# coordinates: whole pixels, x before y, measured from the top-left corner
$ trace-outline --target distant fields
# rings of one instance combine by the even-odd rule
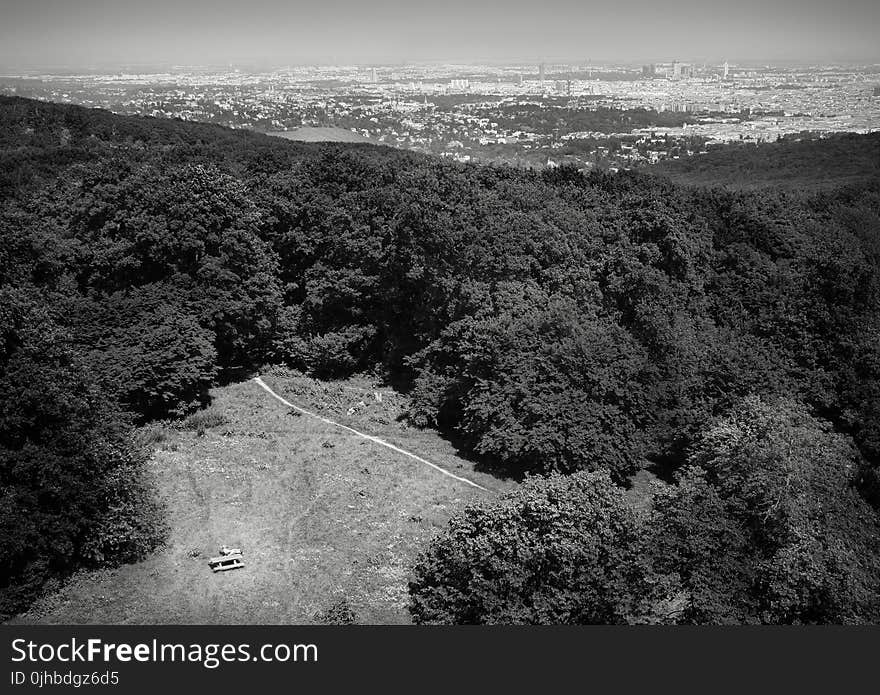
[[[349,130],[335,127],[301,127],[294,130],[288,131],[267,132],[266,134],[291,140],[305,142],[336,142],[359,143],[369,143],[378,144],[376,141]]]
[[[408,623],[407,582],[409,569],[424,543],[467,503],[494,497],[451,479],[404,456],[306,416],[295,416],[251,381],[216,389],[206,422],[220,421],[199,431],[155,427],[143,433],[158,441],[149,467],[167,506],[171,531],[167,546],[143,561],[114,569],[79,573],[59,591],[47,595],[12,623],[268,623],[311,623],[316,612],[345,597],[363,622],[377,624]],[[474,465],[456,456],[452,447],[435,433],[408,428],[395,420],[403,397],[387,392],[380,404],[357,380],[332,385],[307,379],[264,376],[265,382],[286,399],[380,437],[498,492],[515,484],[473,470]],[[206,562],[224,544],[243,549],[246,568],[213,575]],[[358,413],[345,414],[354,405]]]

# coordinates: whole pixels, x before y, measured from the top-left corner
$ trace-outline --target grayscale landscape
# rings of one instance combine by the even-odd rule
[[[880,6],[875,3],[641,1],[520,3],[274,2],[11,1],[0,6],[0,621],[13,625],[509,625],[864,625],[880,623],[880,173]]]

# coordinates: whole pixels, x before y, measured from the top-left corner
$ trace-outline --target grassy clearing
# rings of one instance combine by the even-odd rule
[[[331,142],[364,143],[378,144],[378,141],[347,129],[335,127],[317,127],[305,126],[289,131],[268,132],[267,135],[303,142]]]
[[[145,435],[155,448],[150,467],[167,507],[171,533],[166,547],[141,562],[111,570],[83,572],[12,622],[169,624],[312,623],[345,600],[362,622],[377,624],[410,622],[406,608],[408,571],[419,550],[464,504],[490,496],[442,475],[427,466],[307,416],[295,416],[251,381],[215,390],[209,414],[197,417],[193,428],[151,430]],[[395,419],[405,405],[402,396],[383,390],[378,401],[372,384],[362,379],[330,384],[279,372],[262,378],[285,399],[384,439],[500,493],[514,485],[477,471],[435,433],[406,427]],[[224,544],[243,549],[246,568],[213,575],[206,562]]]

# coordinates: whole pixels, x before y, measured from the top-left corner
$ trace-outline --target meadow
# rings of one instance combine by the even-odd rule
[[[262,376],[284,398],[389,441],[493,490],[488,494],[447,477],[400,454],[306,416],[297,416],[250,380],[213,390],[213,404],[176,427],[153,425],[141,429],[140,435],[153,441],[154,452],[148,467],[165,503],[171,531],[164,547],[140,562],[109,569],[80,572],[11,622],[122,624],[312,623],[318,613],[345,599],[361,622],[373,624],[407,623],[407,574],[420,548],[462,507],[515,485],[480,472],[434,432],[413,429],[397,421],[404,397],[386,390],[378,403],[373,385],[360,378],[332,384],[294,376]],[[243,549],[245,568],[213,574],[206,561],[223,545]]]
[[[284,138],[290,140],[302,142],[335,142],[358,143],[376,143],[373,140],[347,129],[335,127],[319,127],[303,126],[290,131],[268,132],[267,135]]]

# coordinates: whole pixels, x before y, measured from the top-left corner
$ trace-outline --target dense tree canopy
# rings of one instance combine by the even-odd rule
[[[604,473],[580,473],[565,478],[560,476],[526,482],[520,489],[493,506],[472,506],[451,522],[445,534],[434,541],[416,566],[410,588],[413,597],[412,612],[417,622],[425,624],[548,624],[574,623],[607,624],[623,623],[632,610],[631,600],[640,594],[643,578],[637,553],[635,515],[624,501],[622,491]]]
[[[4,98],[7,153],[14,144],[35,156],[7,182],[14,194],[2,208],[2,277],[32,283],[57,296],[56,305],[91,303],[59,314],[102,372],[110,372],[114,349],[133,359],[121,398],[143,417],[180,413],[198,402],[213,377],[231,378],[269,361],[284,362],[326,377],[375,368],[414,396],[413,421],[441,427],[474,454],[513,473],[604,468],[621,480],[647,457],[679,466],[701,424],[749,393],[787,394],[801,399],[854,438],[867,458],[862,478],[869,487],[878,458],[877,368],[880,361],[877,272],[880,201],[877,184],[812,196],[769,192],[757,195],[677,188],[654,178],[624,174],[583,176],[565,168],[542,174],[499,168],[465,166],[387,149],[340,145],[306,146],[200,125],[111,116],[95,111]],[[131,347],[147,324],[155,326],[135,355]],[[164,350],[177,356],[175,367],[158,367]]]
[[[698,601],[692,593],[693,575],[683,582],[693,610],[702,611],[718,602],[738,601],[752,619],[765,623],[844,623],[880,620],[880,525],[876,515],[852,487],[858,456],[846,438],[832,432],[826,423],[816,420],[802,406],[787,400],[764,401],[751,396],[706,430],[696,444],[678,485],[661,498],[654,512],[661,525],[666,515],[700,514],[729,530],[731,536],[719,537],[722,547],[703,542],[703,559],[717,564],[724,557],[728,572],[714,574],[728,578],[713,589],[701,587]],[[650,546],[659,564],[681,576],[695,556],[694,543],[705,536],[684,526],[659,534]],[[743,554],[726,552],[734,537],[750,551],[749,561],[733,568],[729,559]],[[702,488],[712,490],[699,500],[690,492]],[[688,616],[693,623],[702,616]]]
[[[210,384],[243,376],[269,362],[282,362],[325,378],[371,370],[412,396],[411,423],[439,428],[472,456],[508,475],[590,471],[597,476],[572,479],[573,494],[589,495],[578,480],[621,482],[651,461],[678,482],[657,497],[656,546],[667,548],[669,562],[656,561],[657,582],[667,589],[639,619],[721,622],[754,620],[776,622],[865,619],[871,568],[847,564],[852,553],[871,544],[863,534],[874,520],[858,494],[880,506],[880,185],[876,177],[819,193],[684,188],[656,177],[631,173],[583,175],[566,167],[541,173],[466,165],[373,146],[300,144],[206,125],[110,115],[98,111],[0,96],[0,286],[22,292],[30,304],[21,331],[52,325],[76,364],[76,377],[142,419],[182,415],[205,401]],[[744,442],[750,435],[741,411],[800,441],[786,457],[754,445],[729,464],[707,432],[725,415]],[[833,496],[835,507],[811,508],[769,522],[767,502],[806,490]],[[602,608],[575,607],[572,620],[624,620],[617,598],[602,599]],[[30,354],[36,371],[39,349],[5,351],[2,369]],[[779,487],[778,476],[789,470],[806,488]],[[521,606],[504,615],[513,620],[540,620]],[[493,607],[466,620],[501,620]],[[845,587],[860,603],[833,604]],[[814,148],[784,149],[789,169],[793,152],[811,156]],[[77,423],[78,410],[60,419]]]
[[[129,423],[110,398],[88,378],[64,331],[53,321],[49,313],[23,291],[0,289],[0,500],[0,616],[6,616],[26,603],[47,579],[84,565],[135,559],[156,546],[163,536],[160,510],[153,491],[144,476],[145,453],[131,441]]]
[[[849,133],[828,134],[818,139],[815,133],[802,133],[801,137],[791,135],[779,142],[766,144],[743,143],[715,149],[700,156],[661,161],[653,168],[656,172],[675,181],[691,185],[722,184],[739,189],[752,190],[765,188],[769,186],[794,190],[835,188],[845,184],[859,183],[880,176],[880,134],[875,132],[862,137]]]
[[[469,508],[449,524],[420,557],[410,584],[412,616],[419,623],[566,623],[791,624],[872,623],[880,620],[880,520],[851,486],[857,455],[850,443],[793,401],[748,397],[712,424],[701,435],[675,485],[661,485],[649,511],[637,515],[605,474],[579,474],[530,481],[498,503]]]

